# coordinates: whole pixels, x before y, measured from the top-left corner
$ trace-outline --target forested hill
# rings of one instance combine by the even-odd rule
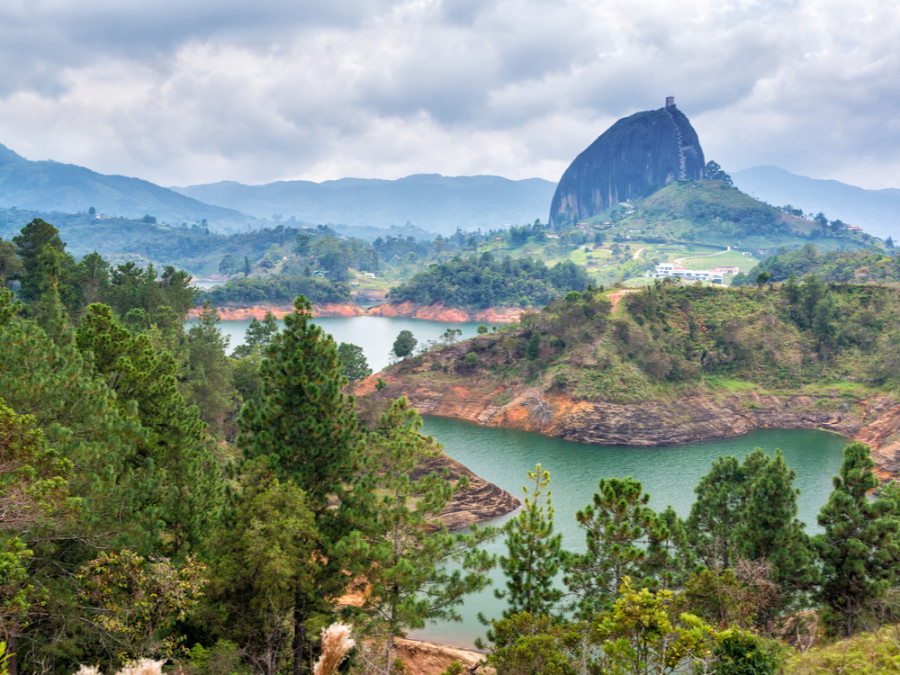
[[[887,251],[871,248],[862,250],[821,252],[811,242],[797,251],[784,252],[766,259],[755,267],[746,275],[737,275],[733,281],[733,285],[753,285],[761,273],[768,274],[768,280],[772,282],[785,281],[792,276],[799,278],[813,273],[826,282],[840,282],[900,284],[900,258],[893,249],[893,241]]]
[[[542,262],[526,258],[497,260],[488,252],[478,257],[457,257],[446,263],[432,265],[428,270],[416,274],[410,281],[391,290],[387,298],[393,302],[410,301],[427,305],[435,303],[466,309],[480,309],[499,306],[542,306],[552,299],[573,290],[581,291],[591,282],[586,270],[569,261],[559,262],[551,268]]]
[[[881,286],[825,283],[815,276],[764,289],[727,289],[658,283],[644,291],[623,295],[617,312],[610,314],[610,303],[601,289],[572,292],[538,312],[525,315],[520,325],[474,339],[447,351],[419,356],[424,367],[432,359],[468,377],[478,375],[500,384],[521,384],[567,394],[575,399],[629,402],[666,398],[680,387],[731,381],[792,390],[822,383],[890,389],[900,384],[900,290]],[[398,375],[418,368],[416,361],[396,365]]]
[[[95,252],[115,263],[130,261],[143,265],[153,263],[159,266],[172,265],[201,277],[244,270],[244,260],[254,271],[264,258],[272,264],[286,255],[290,255],[300,236],[314,242],[327,238],[333,241],[338,238],[337,232],[326,226],[302,227],[298,224],[283,224],[231,234],[217,233],[201,222],[174,226],[159,223],[154,216],[146,216],[138,219],[102,217],[86,212],[70,214],[62,213],[49,214],[21,209],[0,209],[0,238],[11,240],[28,223],[36,219],[53,223],[66,243],[68,252],[79,257]],[[225,257],[236,260],[237,270],[222,272],[222,262]],[[343,237],[349,245],[359,248],[368,246],[358,239]]]
[[[757,200],[721,180],[675,181],[649,196],[626,205],[620,204],[588,220],[594,228],[601,228],[605,238],[650,242],[693,242],[773,255],[780,247],[797,248],[812,240],[819,248],[827,250],[860,248],[879,243],[872,235],[850,229],[841,221],[829,221],[821,214],[811,221],[790,207],[776,207]]]

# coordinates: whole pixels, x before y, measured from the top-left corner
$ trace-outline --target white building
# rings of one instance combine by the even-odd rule
[[[734,273],[735,268],[717,268],[713,270],[691,270],[673,263],[660,263],[656,268],[655,273],[648,272],[648,275],[657,278],[676,277],[691,281],[705,281],[713,283],[723,284],[724,274],[729,273]]]

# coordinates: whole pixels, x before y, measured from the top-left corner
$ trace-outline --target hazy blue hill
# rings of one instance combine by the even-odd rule
[[[234,210],[206,204],[145,180],[121,176],[100,174],[84,167],[50,161],[30,161],[0,144],[0,207],[13,207],[44,212],[85,212],[91,207],[108,216],[134,218],[150,214],[159,220],[176,224],[206,221],[212,229],[226,231],[238,229],[247,225],[252,219]]]
[[[181,194],[263,218],[271,218],[273,214],[314,223],[339,223],[351,226],[387,227],[404,225],[408,222],[417,227],[435,233],[450,234],[457,230],[492,229],[509,224],[529,223],[544,216],[556,186],[552,182],[536,178],[516,181],[496,176],[447,177],[435,174],[418,174],[395,180],[347,178],[319,183],[307,181],[285,181],[253,186],[228,181],[211,184],[172,188]]]
[[[867,232],[883,238],[890,236],[895,240],[900,239],[900,189],[868,190],[833,180],[815,179],[794,174],[774,166],[759,166],[731,173],[734,183],[743,191],[776,206],[790,205],[812,213],[822,212],[831,220],[839,219],[861,227]]]

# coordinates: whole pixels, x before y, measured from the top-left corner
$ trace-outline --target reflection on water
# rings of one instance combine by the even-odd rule
[[[474,322],[453,323],[410,319],[364,316],[356,317],[317,317],[313,321],[334,338],[337,343],[346,342],[358,345],[362,348],[370,367],[376,373],[390,364],[390,356],[394,341],[401,330],[410,330],[418,342],[418,346],[439,338],[448,328],[462,330],[461,339],[473,337],[479,324]],[[246,330],[250,323],[249,320],[223,320],[220,325],[221,332],[230,338],[229,351],[243,343]]]

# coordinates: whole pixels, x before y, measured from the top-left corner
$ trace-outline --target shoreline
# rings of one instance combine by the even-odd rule
[[[506,324],[518,322],[522,314],[531,310],[515,307],[498,307],[471,311],[458,308],[448,307],[440,303],[425,305],[406,302],[376,305],[368,308],[354,303],[332,303],[312,304],[312,315],[316,317],[341,317],[370,316],[419,319],[450,323],[479,322],[490,324]],[[222,320],[242,320],[253,319],[262,320],[267,312],[271,312],[278,320],[293,311],[293,304],[279,304],[271,305],[261,304],[248,306],[227,305],[214,308]],[[188,318],[197,318],[201,310],[201,307],[195,307],[188,311]]]
[[[816,393],[766,394],[754,392],[694,392],[669,400],[649,400],[629,403],[578,400],[561,393],[545,391],[538,387],[507,385],[485,378],[468,378],[465,382],[439,373],[420,371],[409,377],[383,371],[355,384],[351,392],[358,397],[372,395],[379,377],[386,383],[379,395],[394,398],[404,395],[421,414],[465,420],[481,425],[532,431],[552,437],[594,445],[633,447],[659,447],[732,438],[759,429],[815,429],[833,432],[870,446],[881,479],[897,479],[900,466],[900,402],[895,397],[874,393],[869,397],[847,398],[839,393]]]

